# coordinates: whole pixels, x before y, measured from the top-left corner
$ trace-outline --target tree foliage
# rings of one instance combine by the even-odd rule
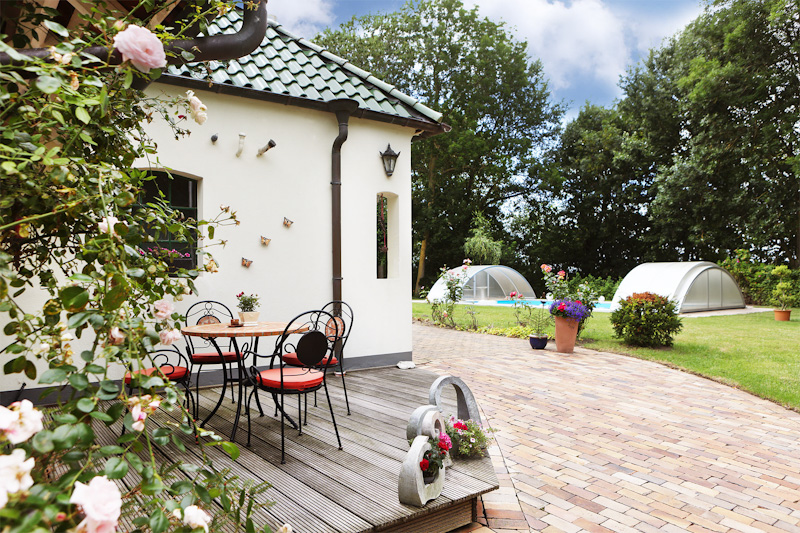
[[[501,209],[509,200],[520,196],[538,180],[542,165],[540,154],[555,138],[562,109],[551,101],[540,62],[527,57],[526,43],[514,40],[504,25],[479,16],[476,8],[466,9],[460,0],[411,0],[395,13],[356,17],[335,30],[325,30],[315,41],[419,100],[425,105],[444,114],[443,121],[452,127],[452,132],[415,141],[412,161],[414,240],[420,249],[417,289],[423,279],[432,281],[425,268],[426,261],[436,266],[461,261],[461,250],[451,243],[462,243],[468,237],[472,213],[479,211],[492,221],[494,237],[502,236]]]

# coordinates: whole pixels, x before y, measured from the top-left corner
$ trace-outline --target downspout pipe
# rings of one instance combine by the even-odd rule
[[[335,114],[338,125],[338,134],[333,143],[331,160],[332,166],[331,176],[332,196],[332,274],[333,300],[342,300],[342,244],[341,217],[342,213],[341,204],[341,148],[348,136],[348,125],[350,116],[358,109],[358,102],[351,99],[336,99],[328,102],[328,110]]]
[[[261,43],[266,33],[267,25],[267,0],[254,0],[258,3],[251,9],[245,4],[242,26],[239,32],[232,34],[222,34],[211,36],[177,40],[166,45],[167,63],[173,65],[181,64],[189,62],[181,56],[182,51],[190,52],[195,56],[190,62],[235,59],[254,51]],[[94,46],[82,50],[112,65],[116,65],[122,62],[122,55],[113,48],[109,48],[102,46]],[[51,57],[50,48],[37,48],[35,49],[16,49],[18,53],[35,58],[45,59]],[[6,53],[0,53],[0,65],[14,64],[24,65],[25,61],[15,61]]]

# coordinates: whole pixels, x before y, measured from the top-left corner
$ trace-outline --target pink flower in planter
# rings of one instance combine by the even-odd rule
[[[153,68],[161,68],[166,66],[166,57],[163,45],[155,34],[146,28],[134,25],[130,25],[114,37],[114,47],[121,52],[124,60],[129,60],[140,72],[147,73]]]
[[[116,529],[121,510],[122,500],[120,492],[115,483],[111,481],[105,476],[96,476],[87,484],[76,482],[74,491],[69,502],[79,505],[87,517],[78,525],[78,531],[97,533],[113,533]]]

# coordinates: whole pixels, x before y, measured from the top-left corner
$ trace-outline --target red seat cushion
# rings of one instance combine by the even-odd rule
[[[178,381],[186,377],[189,372],[188,368],[180,366],[165,365],[160,367],[161,372],[169,381]],[[130,372],[126,373],[124,377],[124,382],[127,384],[131,383],[132,375],[137,375],[139,374],[149,376],[156,372],[157,368],[152,366],[151,368],[143,369],[132,373]]]
[[[322,371],[299,368],[283,368],[283,389],[300,391],[317,387],[322,384],[324,377]],[[276,368],[263,371],[259,373],[259,383],[265,387],[277,389],[281,389],[281,370]]]
[[[303,366],[295,352],[291,352],[293,353],[288,353],[282,356],[283,361],[287,364],[293,366]],[[325,356],[318,366],[325,366],[328,364],[328,360],[330,356]],[[330,364],[333,365],[337,365],[338,361],[334,355]]]
[[[192,353],[191,360],[193,363],[206,364],[220,363],[220,356],[218,352],[212,352]],[[236,352],[232,351],[223,351],[222,354],[225,362],[236,362]]]

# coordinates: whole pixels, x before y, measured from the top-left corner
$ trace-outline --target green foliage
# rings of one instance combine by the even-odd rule
[[[489,222],[480,212],[476,212],[473,221],[472,236],[465,241],[464,248],[465,254],[475,262],[480,265],[490,265],[499,264],[500,258],[502,254],[502,242],[498,241],[492,240],[489,234]]]
[[[611,322],[617,337],[622,339],[627,344],[638,346],[672,346],[673,338],[682,328],[681,320],[678,316],[676,303],[662,296],[647,292],[634,294],[620,302],[620,307],[612,313]]]
[[[413,195],[413,238],[420,251],[416,293],[422,283],[430,285],[432,275],[425,272],[425,264],[453,264],[462,257],[462,244],[468,237],[473,213],[481,211],[490,221],[500,221],[505,202],[522,195],[529,189],[544,165],[539,154],[554,142],[563,110],[559,104],[551,102],[541,63],[529,58],[526,43],[515,40],[505,25],[480,17],[477,7],[465,8],[461,0],[410,0],[396,13],[368,15],[352,19],[335,30],[327,30],[315,38],[316,42],[419,100],[426,106],[443,113],[443,121],[453,128],[448,134],[415,140],[412,163]],[[494,237],[500,237],[501,224],[495,223]]]
[[[473,458],[485,455],[486,449],[490,443],[490,436],[486,433],[494,431],[492,429],[484,430],[479,423],[471,419],[463,420],[457,418],[451,415],[448,420],[446,426],[446,431],[452,442],[452,447],[451,454],[455,457]]]
[[[112,368],[138,370],[154,366],[148,354],[159,341],[159,332],[179,336],[169,300],[179,300],[194,287],[198,271],[171,268],[168,254],[142,254],[154,242],[153,233],[170,234],[175,241],[211,241],[214,227],[237,222],[226,212],[209,221],[185,219],[162,202],[140,205],[135,201],[149,175],[134,166],[161,166],[155,157],[155,146],[144,131],[147,123],[160,117],[180,136],[189,132],[182,125],[188,106],[187,97],[161,101],[133,88],[134,80],[158,77],[158,69],[144,75],[127,62],[112,68],[84,51],[89,46],[113,47],[112,40],[124,24],[142,24],[132,14],[121,22],[109,17],[80,17],[83,21],[69,31],[53,21],[54,10],[27,3],[15,3],[21,9],[15,46],[26,46],[25,28],[37,28],[42,21],[62,38],[46,59],[24,58],[3,44],[0,50],[19,60],[17,65],[0,65],[0,310],[5,334],[12,341],[2,349],[5,374],[24,372],[29,379],[58,387],[69,384],[74,392],[52,411],[52,419],[28,442],[15,445],[34,461],[33,490],[14,495],[0,516],[0,531],[73,531],[84,517],[69,500],[77,482],[86,483],[101,475],[126,481],[127,491],[121,495],[142,531],[187,530],[168,519],[170,511],[196,503],[215,514],[209,527],[216,531],[229,513],[237,513],[234,521],[241,529],[259,505],[252,498],[263,488],[236,482],[229,472],[215,468],[204,450],[207,445],[219,445],[234,458],[238,453],[236,446],[197,426],[183,406],[182,392],[157,374],[132,379],[133,395],[108,377]],[[196,464],[190,465],[157,457],[154,444],[166,451],[185,450],[182,433],[199,442]],[[143,417],[157,410],[173,411],[174,423],[159,427],[140,417],[141,430],[133,430],[133,418],[126,408],[143,405]],[[131,430],[111,443],[100,443],[92,427],[123,423]],[[198,10],[185,23],[190,25],[217,11],[216,4]],[[211,499],[246,501],[246,507],[215,508]],[[172,40],[184,30],[180,27],[157,34],[162,41]],[[72,344],[79,337],[86,349],[77,355]],[[173,483],[168,482],[180,470],[191,475]],[[43,361],[48,370],[37,377],[36,361]],[[6,454],[15,447],[5,441],[0,453]]]
[[[735,251],[735,257],[729,257],[719,263],[731,274],[739,286],[747,304],[764,305],[781,305],[778,303],[774,303],[775,293],[779,283],[784,283],[780,290],[788,308],[800,301],[800,270],[792,270],[785,266],[776,272],[776,266],[755,261],[747,250],[739,249]]]
[[[467,272],[468,268],[471,263],[470,259],[465,259],[462,266],[458,269],[450,269],[445,265],[440,270],[440,279],[444,282],[446,289],[445,297],[441,300],[436,300],[432,302],[432,316],[435,323],[449,327],[455,327],[454,316],[454,311],[456,302],[460,301],[463,293],[464,284],[467,279]]]

